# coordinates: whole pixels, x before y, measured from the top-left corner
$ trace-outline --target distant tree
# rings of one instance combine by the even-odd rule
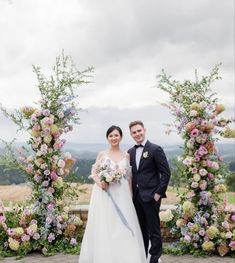
[[[226,178],[226,182],[227,188],[229,191],[235,192],[235,172],[230,173]]]
[[[181,161],[180,161],[176,158],[174,158],[169,161],[171,169],[171,174],[170,185],[174,187],[174,188],[178,188],[183,186],[185,185],[187,181],[185,173],[185,168]]]
[[[235,171],[235,161],[231,161],[233,162],[230,162],[229,167],[230,171]]]

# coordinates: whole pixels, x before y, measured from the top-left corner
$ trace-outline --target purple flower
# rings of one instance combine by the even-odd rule
[[[229,243],[229,247],[233,248],[231,249],[234,250],[235,248],[235,241],[232,241]]]
[[[33,219],[32,221],[31,219],[30,225],[39,223],[36,221],[38,220]]]
[[[203,229],[202,228],[199,232],[200,237],[201,236],[204,236],[205,234],[205,230]]]
[[[30,240],[30,236],[28,235],[23,235],[21,238],[21,239],[23,242],[28,241]]]
[[[8,227],[7,232],[8,236],[12,236],[15,235],[15,231],[13,229],[9,228]]]
[[[44,175],[48,176],[49,174],[50,176],[50,171],[49,170],[45,170],[44,173]]]
[[[231,220],[235,222],[235,215],[232,215],[231,218]]]
[[[43,181],[42,185],[45,187],[48,187],[49,183],[48,181]]]
[[[210,180],[213,180],[214,179],[214,175],[212,173],[208,173],[207,176]]]
[[[207,166],[211,168],[213,164],[213,162],[209,160],[207,160]]]
[[[206,191],[202,191],[201,190],[200,195],[199,205],[207,205],[208,204],[210,200],[209,199],[208,192]]]
[[[32,236],[34,233],[33,228],[32,230],[29,226],[26,230],[27,234],[30,236]],[[23,240],[22,239],[22,241],[23,241]]]
[[[205,212],[204,215],[205,218],[209,218],[210,216],[211,215],[207,212]]]
[[[226,221],[225,220],[222,224],[223,227],[227,229],[229,229],[229,223]]]
[[[55,234],[54,233],[50,233],[48,237],[48,241],[51,242],[54,240],[55,240]]]
[[[42,112],[43,115],[45,116],[49,116],[50,114],[50,110],[48,109],[44,109]]]
[[[49,203],[47,206],[48,210],[53,210],[54,208],[54,204],[53,203]]]

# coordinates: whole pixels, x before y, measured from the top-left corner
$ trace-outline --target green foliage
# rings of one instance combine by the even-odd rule
[[[235,172],[235,161],[231,161],[229,165],[229,167],[230,171],[231,171]]]
[[[187,179],[185,171],[185,167],[182,163],[182,161],[180,161],[176,158],[170,160],[171,174],[170,185],[177,189],[186,185],[187,183]]]
[[[226,182],[225,180],[227,187],[227,189],[230,191],[235,192],[235,172],[230,173],[226,178]]]
[[[163,247],[163,253],[167,254],[178,255],[178,256],[186,254],[189,252],[187,247],[183,246],[180,242],[175,242],[168,244],[164,244]]]
[[[92,183],[94,181],[88,178],[90,174],[92,165],[94,164],[95,160],[93,159],[80,159],[76,161],[73,168],[70,173],[66,178],[65,180],[68,182],[88,183]]]

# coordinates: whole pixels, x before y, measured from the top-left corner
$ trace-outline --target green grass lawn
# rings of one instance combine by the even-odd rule
[[[4,206],[7,207],[10,205],[14,206],[15,205],[21,205],[25,203],[26,202],[20,201],[14,201],[4,200],[2,201]]]
[[[235,205],[235,192],[225,192],[227,193],[220,194],[221,199],[224,200],[225,196],[227,198],[229,203],[233,205]]]

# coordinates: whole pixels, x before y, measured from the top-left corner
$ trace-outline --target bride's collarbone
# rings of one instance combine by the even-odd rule
[[[126,155],[122,152],[121,152],[117,154],[111,154],[110,152],[106,152],[107,157],[113,161],[113,162],[117,164],[119,163],[126,158]]]

